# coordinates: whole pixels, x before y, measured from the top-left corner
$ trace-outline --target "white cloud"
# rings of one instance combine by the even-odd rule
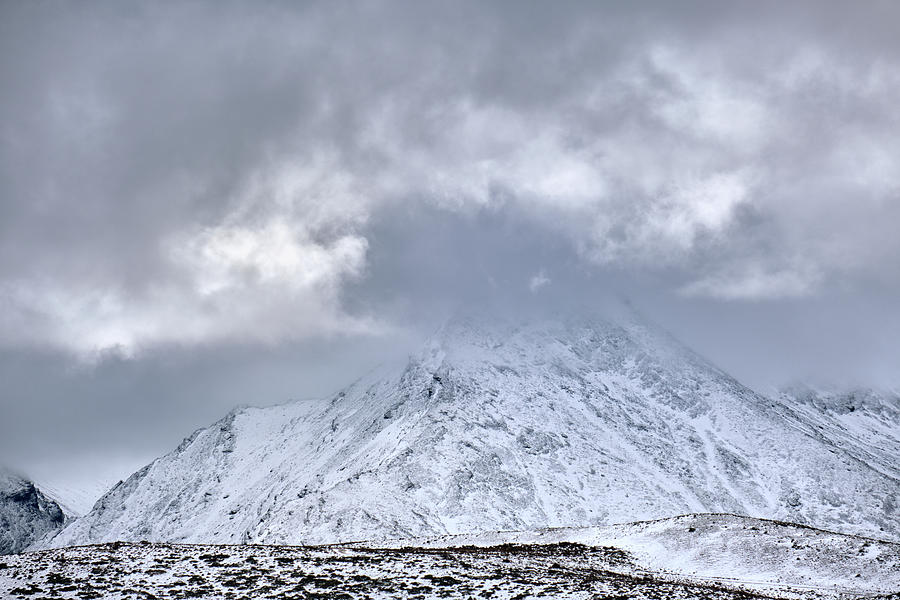
[[[746,268],[738,273],[726,273],[702,278],[684,286],[678,291],[685,296],[703,296],[726,300],[767,300],[803,297],[814,293],[821,280],[821,275],[812,268],[795,268],[769,269],[758,266]]]
[[[360,275],[364,264],[367,241],[360,236],[346,235],[326,245],[312,241],[302,229],[298,230],[285,221],[274,221],[255,229],[247,227],[220,227],[204,229],[172,248],[172,258],[176,264],[186,269],[197,293],[205,298],[253,287],[281,288],[289,292],[300,292],[312,288],[334,288],[343,277]]]
[[[312,336],[379,331],[383,326],[368,317],[347,315],[341,305],[342,286],[364,274],[369,241],[357,232],[366,215],[347,178],[328,161],[320,159],[262,168],[249,177],[242,193],[233,202],[235,208],[215,226],[185,228],[160,241],[161,259],[165,269],[148,276],[141,291],[128,290],[116,283],[26,278],[7,282],[0,290],[5,319],[0,319],[4,343],[46,345],[63,348],[90,360],[112,351],[130,358],[145,348],[166,344],[204,344],[222,341],[251,341],[267,343]]]
[[[283,223],[253,231],[236,229],[205,231],[171,252],[182,277],[151,282],[149,291],[137,295],[119,287],[24,281],[9,283],[0,290],[5,319],[0,319],[5,344],[47,345],[66,349],[91,361],[109,351],[129,358],[149,347],[165,344],[204,344],[222,341],[250,341],[268,343],[311,336],[378,331],[382,326],[370,319],[350,316],[341,311],[340,292],[344,283],[362,273],[367,245],[365,238],[347,235],[325,245],[294,236]]]
[[[551,283],[551,279],[547,275],[543,269],[537,273],[530,278],[529,283],[529,289],[532,293],[536,293],[542,288],[546,286]]]
[[[673,88],[666,94],[656,94],[648,107],[667,127],[684,135],[696,138],[707,144],[722,144],[732,152],[751,154],[757,151],[772,138],[775,117],[769,95],[774,90],[760,82],[741,80],[722,70],[716,60],[699,60],[684,48],[671,45],[655,45],[649,52],[649,61],[655,77],[665,77]],[[646,89],[651,90],[650,82],[645,80]]]

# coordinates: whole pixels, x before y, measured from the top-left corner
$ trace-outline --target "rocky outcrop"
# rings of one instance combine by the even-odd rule
[[[36,488],[32,482],[5,470],[0,470],[0,555],[20,552],[31,544],[45,535],[61,528],[65,522],[65,516],[59,505]]]

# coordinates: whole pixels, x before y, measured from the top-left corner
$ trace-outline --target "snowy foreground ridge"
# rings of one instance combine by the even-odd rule
[[[732,513],[777,519],[887,540],[900,540],[900,399],[895,395],[820,397],[810,390],[787,392],[773,399],[755,393],[665,334],[630,316],[609,320],[584,318],[526,323],[460,317],[448,323],[406,367],[371,374],[327,400],[238,410],[188,438],[173,452],[154,461],[103,496],[91,511],[39,546],[44,548],[117,541],[296,544],[328,543],[565,526],[594,526],[695,513]]]
[[[384,598],[594,598],[747,600],[758,597],[795,599],[892,598],[900,597],[900,544],[832,533],[795,525],[728,515],[688,515],[663,520],[604,527],[476,534],[330,546],[180,545],[149,543],[111,543],[21,554],[0,560],[0,597],[117,598],[329,598],[361,599]]]

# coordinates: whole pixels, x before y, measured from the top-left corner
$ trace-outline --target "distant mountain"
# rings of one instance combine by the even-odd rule
[[[35,477],[34,483],[44,494],[57,502],[67,516],[74,518],[88,513],[99,498],[111,488],[120,479],[113,474],[107,473],[99,473],[90,478],[66,479],[39,477]]]
[[[575,318],[526,322],[480,317],[455,318],[445,325],[404,368],[373,373],[325,401],[236,410],[209,428],[196,431],[175,450],[142,469],[104,495],[91,512],[65,528],[49,544],[57,546],[116,540],[228,543],[313,543],[561,526],[586,526],[703,512],[726,512],[778,519],[884,538],[900,539],[898,453],[896,445],[880,445],[867,435],[870,427],[899,428],[895,399],[880,405],[861,403],[854,410],[859,428],[840,428],[841,419],[798,396],[761,397],[661,331],[630,314],[613,318]]]
[[[48,533],[59,529],[65,524],[65,515],[57,503],[37,489],[33,483],[4,469],[0,469],[0,554],[7,554],[19,552]]]

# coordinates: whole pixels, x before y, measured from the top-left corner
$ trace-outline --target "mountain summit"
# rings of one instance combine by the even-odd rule
[[[593,525],[702,512],[726,512],[781,519],[876,537],[900,537],[899,480],[882,466],[898,459],[872,447],[867,456],[831,429],[817,429],[812,404],[798,411],[789,395],[771,399],[758,395],[664,333],[632,316],[613,318],[573,318],[533,321],[460,316],[447,323],[405,367],[372,373],[327,400],[236,410],[210,427],[195,432],[173,452],[152,462],[104,495],[89,514],[72,523],[47,544],[57,546],[117,540],[228,543],[315,543],[552,526]]]

